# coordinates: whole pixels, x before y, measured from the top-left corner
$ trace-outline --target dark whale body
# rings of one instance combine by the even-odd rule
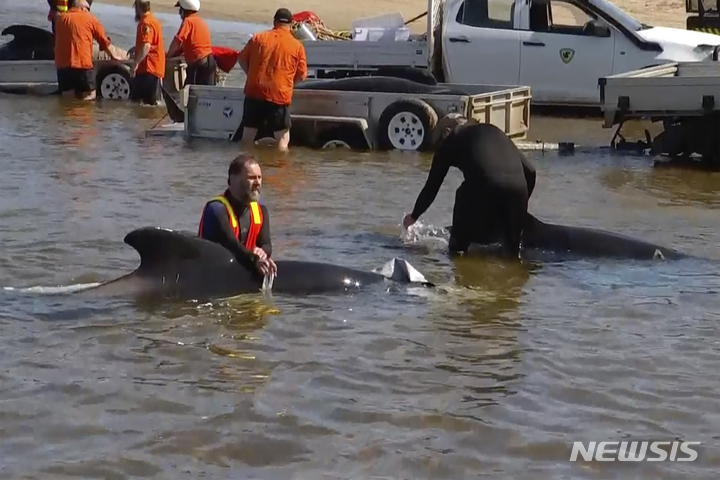
[[[402,78],[386,76],[372,76],[368,77],[352,77],[348,78],[303,82],[296,85],[294,89],[321,90],[358,91],[362,92],[393,93],[438,94],[466,95],[461,91],[455,90],[439,85],[429,85]]]
[[[651,259],[679,259],[689,257],[674,250],[627,236],[594,228],[580,227],[553,224],[541,221],[528,213],[528,220],[523,235],[523,243],[526,248],[532,248],[560,253],[568,253],[573,256],[603,258],[634,259],[642,260]]]
[[[230,252],[220,245],[200,238],[192,234],[151,227],[133,230],[123,240],[135,249],[141,257],[141,264],[134,272],[84,291],[80,293],[113,296],[131,295],[139,298],[156,299],[208,300],[260,292],[264,281],[260,275],[241,266]],[[305,295],[310,294],[355,291],[366,285],[380,283],[389,279],[384,274],[329,264],[309,261],[277,260],[277,275],[272,286],[273,294]],[[409,273],[401,268],[393,272],[391,279],[404,283],[412,283]],[[404,261],[396,259],[395,265],[405,265]],[[431,285],[422,278],[421,283]]]
[[[539,220],[528,213],[523,233],[523,247],[572,257],[591,258],[606,258],[644,260],[663,259],[672,260],[677,259],[690,258],[690,256],[669,248],[616,233],[594,228],[563,225],[550,223]],[[451,230],[453,226],[448,226],[447,230]]]
[[[54,60],[54,36],[51,31],[28,25],[11,25],[0,32],[4,36],[8,35],[13,36],[13,40],[0,46],[0,61],[41,60]]]

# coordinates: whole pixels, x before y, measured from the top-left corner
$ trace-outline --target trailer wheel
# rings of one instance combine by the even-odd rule
[[[316,148],[322,149],[339,148],[345,148],[355,150],[364,150],[368,149],[368,143],[359,127],[350,125],[341,125],[326,129],[319,133],[316,138],[315,143]]]
[[[96,78],[97,88],[101,98],[112,100],[126,100],[130,98],[131,94],[131,75],[129,67],[125,65],[111,65],[100,70]]]
[[[378,141],[380,149],[392,149],[416,151],[425,151],[431,147],[432,132],[436,125],[438,120],[436,112],[424,101],[415,99],[398,100],[389,105],[380,116],[378,124]]]

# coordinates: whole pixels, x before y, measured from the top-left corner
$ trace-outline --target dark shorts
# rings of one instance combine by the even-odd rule
[[[275,132],[283,130],[289,130],[291,127],[291,119],[288,105],[280,105],[267,101],[245,97],[244,102],[242,123],[244,127]]]
[[[159,99],[160,85],[160,80],[157,76],[147,73],[143,73],[139,74],[136,74],[132,81],[131,92],[131,100],[150,105],[156,105]]]
[[[68,68],[57,69],[58,89],[60,93],[72,90],[76,93],[76,95],[86,94],[96,89],[94,69],[79,69],[70,67]]]
[[[522,234],[528,206],[528,197],[526,189],[516,190],[506,188],[500,189],[487,186],[475,186],[467,182],[463,182],[456,192],[451,233],[449,241],[450,252],[466,251],[471,243],[486,245],[498,243],[511,255],[517,256],[521,248]]]
[[[216,64],[214,56],[212,54],[192,64],[187,66],[186,75],[186,84],[203,85],[207,85],[212,86],[216,85]]]

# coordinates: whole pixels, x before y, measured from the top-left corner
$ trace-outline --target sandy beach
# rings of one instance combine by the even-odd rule
[[[240,21],[250,23],[269,24],[276,9],[282,7],[288,8],[294,13],[308,10],[314,12],[325,24],[328,28],[335,30],[347,30],[353,19],[397,11],[401,12],[406,21],[426,11],[427,0],[394,0],[390,5],[384,0],[367,0],[356,2],[351,2],[320,0],[266,0],[262,2],[251,0],[202,0],[201,14],[209,18]],[[635,17],[642,22],[662,26],[685,28],[685,9],[683,0],[616,0],[615,4]],[[174,12],[175,0],[152,1],[152,8],[157,11],[166,12]],[[410,25],[411,29],[416,32],[425,30],[425,21],[424,17]],[[97,3],[107,3],[127,6],[131,4],[131,0],[104,0]]]

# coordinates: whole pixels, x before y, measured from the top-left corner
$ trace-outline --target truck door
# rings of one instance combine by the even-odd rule
[[[455,2],[449,1],[446,5],[445,31],[443,38],[443,54],[446,78],[449,83],[465,83],[507,85],[517,85],[520,71],[520,50],[519,31],[513,30],[514,0],[464,0]]]
[[[531,86],[533,102],[549,104],[598,105],[600,100],[599,95],[598,78],[612,74],[616,31],[601,20],[580,0],[532,0],[529,10],[529,31],[520,32],[520,84]]]

